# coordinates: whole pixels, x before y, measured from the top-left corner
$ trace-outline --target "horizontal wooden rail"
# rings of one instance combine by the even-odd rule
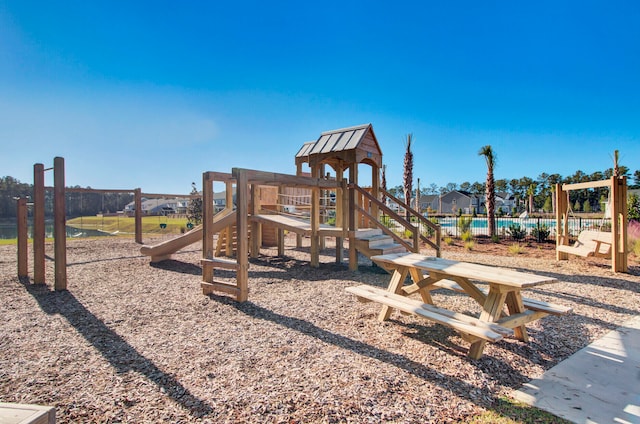
[[[440,226],[430,221],[421,214],[402,201],[391,194],[385,189],[381,188],[380,190],[383,195],[390,198],[393,201],[404,208],[405,210],[409,211],[410,215],[416,217],[419,221],[421,223],[425,225],[434,232],[435,236],[435,242],[429,240],[426,236],[419,234],[421,240],[436,250],[438,258],[441,254],[440,242],[441,236],[441,230]]]
[[[386,234],[390,236],[401,245],[411,252],[419,253],[419,247],[417,251],[416,248],[417,244],[412,245],[385,226],[367,211],[363,208],[358,205],[355,205],[355,209],[371,221],[375,225],[379,228]],[[416,228],[412,226],[413,230]]]

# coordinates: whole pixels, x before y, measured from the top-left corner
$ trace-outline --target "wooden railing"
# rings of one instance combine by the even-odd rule
[[[412,208],[404,202],[394,196],[382,188],[379,189],[382,195],[387,197],[404,209],[409,213],[412,218],[417,220],[419,224],[424,226],[429,232],[433,232],[435,241],[430,240],[429,238],[420,232],[420,240],[427,244],[436,250],[438,258],[441,254],[440,242],[441,238],[441,230],[440,226],[430,221],[417,211]]]
[[[418,221],[433,231],[435,235],[435,242],[430,240],[420,232],[420,225],[416,226],[391,209],[367,191],[355,184],[350,184],[349,188],[354,189],[363,200],[362,205],[355,204],[354,209],[372,225],[379,228],[386,234],[390,236],[396,241],[410,251],[419,253],[420,241],[424,242],[436,250],[436,255],[440,258],[440,227],[429,221],[414,210],[407,207],[410,211],[411,215],[417,217]],[[380,213],[387,216],[401,226],[411,234],[411,244],[406,240],[390,229],[380,220]],[[406,205],[383,190],[380,190],[386,195],[406,208]],[[378,209],[378,217],[370,211]],[[365,205],[366,201],[370,202],[369,208]]]

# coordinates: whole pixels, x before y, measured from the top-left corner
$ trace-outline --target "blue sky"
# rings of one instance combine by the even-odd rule
[[[634,171],[640,168],[640,3],[634,1],[472,2],[381,1],[265,2],[81,1],[47,2],[0,0],[0,175],[10,175],[30,184],[34,162],[52,166],[54,156],[66,157],[67,184],[111,189],[140,187],[146,192],[188,193],[192,180],[200,184],[203,171],[230,171],[233,166],[295,174],[294,155],[304,142],[316,139],[323,131],[371,122],[383,152],[389,187],[401,184],[405,134],[414,135],[414,176],[421,178],[421,185],[484,181],[487,165],[477,154],[482,145],[491,144],[498,157],[495,178],[537,177],[542,172],[572,175],[577,169],[589,174],[612,166],[613,150],[620,150],[622,164]]]

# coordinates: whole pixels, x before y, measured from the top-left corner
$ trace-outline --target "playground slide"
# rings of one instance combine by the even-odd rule
[[[202,225],[199,225],[188,232],[175,238],[165,241],[155,245],[145,245],[141,246],[140,251],[143,255],[151,256],[151,262],[158,262],[170,258],[170,255],[185,247],[202,240]],[[218,232],[230,225],[234,224],[236,219],[236,215],[234,211],[225,209],[214,216],[213,223],[213,232]]]

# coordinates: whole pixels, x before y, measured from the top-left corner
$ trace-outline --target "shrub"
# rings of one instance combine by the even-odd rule
[[[473,236],[470,230],[465,230],[461,235],[461,240],[464,242],[468,242],[472,240],[473,238]]]
[[[453,238],[448,236],[443,239],[443,240],[446,245],[452,245],[454,242]]]
[[[475,243],[473,241],[469,240],[470,241],[465,242],[464,247],[465,249],[470,251],[474,249]]]
[[[390,228],[391,224],[392,226],[391,218],[387,215],[383,215],[380,220],[380,221],[385,227]]]
[[[461,234],[462,233],[463,233],[470,230],[473,219],[471,216],[460,216],[457,220],[457,227]]]
[[[509,225],[508,232],[511,237],[516,240],[523,240],[526,236],[526,230],[522,228],[519,224],[517,224],[513,223]]]
[[[525,253],[525,248],[519,243],[515,243],[508,247],[509,254],[510,253],[515,255]]]
[[[639,257],[640,257],[640,239],[631,239],[631,237],[628,241],[628,251]]]
[[[536,240],[538,242],[542,242],[546,241],[550,234],[550,230],[547,226],[543,224],[543,225],[538,224],[535,228],[532,229],[532,235]]]
[[[634,193],[629,196],[627,208],[628,208],[628,219],[631,219],[640,220],[640,200],[638,196]]]
[[[491,237],[492,242],[494,243],[498,243],[500,242],[500,238],[499,235],[495,234]]]

